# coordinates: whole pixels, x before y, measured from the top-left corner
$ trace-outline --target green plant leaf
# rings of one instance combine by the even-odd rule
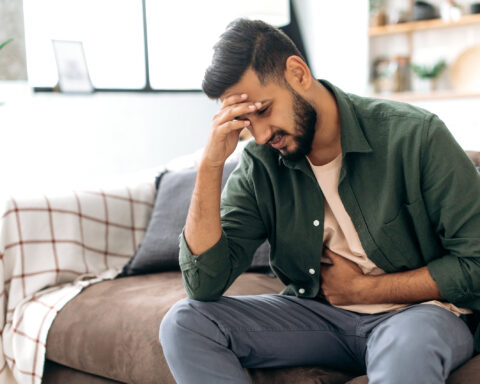
[[[9,39],[4,42],[0,44],[0,50],[8,44],[13,41],[13,38],[11,38]]]
[[[424,65],[411,64],[411,67],[414,72],[418,77],[423,78],[435,78],[439,76],[442,71],[446,68],[446,62],[443,60],[438,61],[433,67],[428,67]]]

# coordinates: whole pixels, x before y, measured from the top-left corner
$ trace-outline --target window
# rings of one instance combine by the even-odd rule
[[[53,48],[51,40],[82,41],[91,80],[94,88],[106,88],[137,89],[145,87],[145,59],[143,31],[142,4],[140,0],[24,0],[25,33],[27,57],[27,67],[29,82],[33,87],[53,88],[57,83],[58,77]]]
[[[89,73],[94,89],[101,90],[199,90],[204,73],[211,59],[212,47],[231,20],[240,17],[263,20],[277,26],[283,26],[289,23],[291,6],[288,0],[193,0],[24,0],[24,11],[26,35],[27,65],[29,81],[34,88],[52,89],[59,82],[51,40],[82,41]]]

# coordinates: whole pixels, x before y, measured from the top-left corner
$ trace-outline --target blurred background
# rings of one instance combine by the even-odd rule
[[[145,169],[159,167],[175,157],[188,154],[202,147],[207,140],[211,118],[220,106],[200,92],[201,81],[212,54],[212,46],[228,23],[236,17],[262,19],[281,28],[294,39],[304,53],[315,77],[326,79],[348,92],[409,102],[438,114],[446,123],[462,147],[467,150],[480,150],[480,2],[465,0],[432,0],[428,1],[390,0],[196,0],[0,0],[0,193],[21,190],[51,189],[62,186],[77,187],[87,183],[100,183]]]

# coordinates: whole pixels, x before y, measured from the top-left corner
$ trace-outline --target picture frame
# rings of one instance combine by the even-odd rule
[[[82,41],[52,40],[53,49],[54,51],[58,74],[58,85],[60,92],[69,93],[91,93],[95,91],[90,78]]]

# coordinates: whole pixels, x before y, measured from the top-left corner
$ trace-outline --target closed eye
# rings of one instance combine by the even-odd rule
[[[267,106],[267,107],[261,110],[257,111],[257,114],[260,115],[261,115],[266,112],[269,108],[269,106]]]

